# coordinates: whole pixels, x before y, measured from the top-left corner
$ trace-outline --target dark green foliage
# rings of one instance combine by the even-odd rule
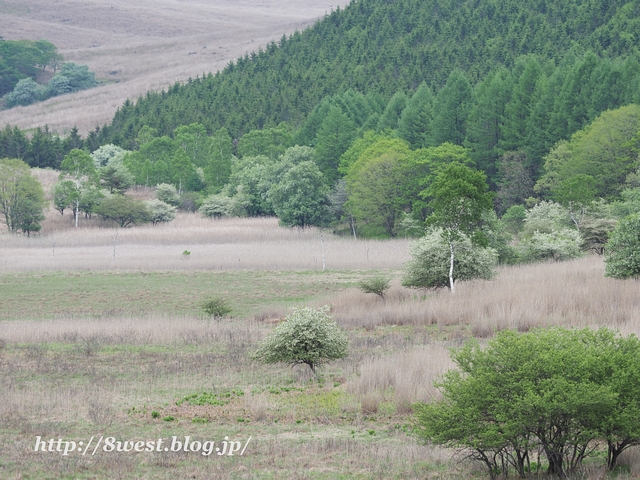
[[[229,305],[227,300],[219,297],[215,297],[210,299],[203,303],[202,308],[204,313],[210,317],[219,318],[227,316],[232,310]]]
[[[57,63],[61,60],[61,56],[57,52],[57,48],[52,44],[44,40],[33,41],[29,40],[5,40],[0,38],[0,97],[12,91],[18,82],[22,79],[29,78],[34,79],[40,69],[44,70],[48,65],[57,69]]]
[[[549,1],[493,0],[479,3],[472,0],[453,2],[446,0],[353,1],[343,9],[338,8],[304,32],[297,32],[279,42],[232,62],[220,73],[173,86],[161,93],[150,93],[135,104],[127,103],[120,108],[111,125],[112,140],[127,148],[143,124],[157,128],[160,135],[170,134],[178,121],[182,125],[201,121],[209,133],[225,126],[235,139],[252,130],[287,122],[300,125],[310,111],[325,97],[350,90],[380,94],[385,101],[398,91],[411,91],[424,81],[436,91],[442,86],[451,72],[458,69],[474,84],[500,64],[510,68],[521,55],[532,54],[559,62],[572,47],[581,52],[591,48],[597,55],[614,57],[637,52],[637,43],[629,39],[637,29],[638,8],[623,8],[623,2]],[[575,87],[585,85],[583,72],[589,71],[586,65],[566,87],[566,98],[585,99],[588,88],[578,91]],[[590,101],[584,105],[585,112],[572,112],[570,121],[561,121],[558,128],[581,128],[589,114]],[[609,100],[603,96],[597,103],[605,106]]]

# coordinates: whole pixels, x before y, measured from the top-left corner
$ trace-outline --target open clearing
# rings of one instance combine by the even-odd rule
[[[53,130],[63,135],[76,124],[83,134],[99,125],[110,122],[115,112],[127,98],[135,99],[150,90],[161,90],[176,82],[221,69],[232,60],[296,30],[302,30],[331,10],[347,3],[343,0],[320,1],[308,0],[213,0],[142,0],[134,2],[123,0],[98,1],[1,0],[0,5],[0,33],[4,39],[45,39],[55,44],[66,61],[89,65],[99,81],[107,83],[97,88],[51,99],[44,102],[0,112],[0,128],[8,124],[30,129],[47,124]]]
[[[485,340],[504,327],[523,331],[546,325],[618,328],[623,334],[640,333],[640,283],[604,278],[602,258],[591,256],[568,262],[502,268],[496,280],[460,284],[455,296],[446,291],[420,293],[400,286],[402,265],[406,260],[408,240],[364,241],[324,234],[326,270],[322,270],[320,232],[313,230],[298,231],[278,227],[275,219],[205,219],[186,213],[167,225],[116,230],[82,218],[80,230],[74,229],[71,215],[49,211],[42,233],[31,239],[0,233],[0,446],[0,476],[4,478],[345,478],[484,478],[482,467],[465,462],[452,451],[420,445],[411,434],[411,403],[438,397],[432,381],[452,366],[447,350],[473,336]],[[308,367],[264,366],[251,361],[250,353],[293,306],[330,305],[333,317],[350,339],[349,357],[322,367],[320,383],[314,382]],[[244,455],[222,456],[181,451],[73,453],[34,452],[36,437],[79,442],[111,437],[118,441],[183,441],[187,435],[191,441],[250,441]],[[378,273],[394,279],[385,301],[357,290],[357,281]],[[233,309],[231,319],[204,318],[200,305],[211,296],[224,297]],[[640,472],[640,455],[632,448],[621,460],[635,479]],[[590,478],[605,473],[588,464]],[[155,248],[164,249],[161,257],[153,254]],[[116,255],[113,259],[114,231],[116,235]]]

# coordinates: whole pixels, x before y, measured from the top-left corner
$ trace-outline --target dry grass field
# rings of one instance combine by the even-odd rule
[[[640,282],[605,279],[602,259],[592,255],[575,261],[501,268],[496,280],[461,283],[454,296],[447,291],[419,292],[400,287],[402,264],[408,259],[407,240],[363,241],[324,234],[326,269],[322,271],[319,231],[280,229],[274,219],[209,220],[185,213],[167,225],[117,230],[115,261],[113,257],[114,229],[93,219],[82,221],[79,230],[72,227],[71,215],[49,211],[42,233],[31,239],[0,234],[0,478],[269,478],[296,479],[483,478],[483,468],[463,461],[455,452],[422,445],[411,435],[411,403],[439,397],[432,381],[452,366],[447,351],[473,336],[482,341],[505,327],[521,331],[552,325],[618,328],[623,334],[640,334]],[[349,357],[322,367],[322,380],[316,384],[307,367],[264,366],[251,361],[250,354],[291,306],[317,306],[331,304],[332,315],[350,337]],[[243,456],[205,456],[196,452],[104,452],[88,455],[33,451],[37,436],[77,442],[109,437],[119,441],[182,440],[189,435],[192,441],[250,441]],[[379,272],[394,279],[385,300],[359,291],[357,281]],[[233,316],[218,321],[204,317],[199,306],[212,294],[229,300]],[[640,454],[630,449],[621,461],[628,472],[616,478],[639,478]],[[605,478],[602,469],[587,464],[581,478]],[[188,260],[180,252],[191,250]]]
[[[174,83],[223,68],[229,61],[294,31],[304,29],[333,8],[347,4],[345,0],[318,1],[308,0],[141,0],[134,2],[123,0],[100,1],[1,0],[0,5],[0,35],[6,39],[45,39],[55,44],[65,60],[88,65],[104,85],[94,89],[54,98],[31,106],[14,108],[0,113],[0,129],[7,123],[28,130],[45,124],[62,135],[75,125],[84,133],[110,121],[118,107],[128,98],[135,99],[149,90],[160,90]]]

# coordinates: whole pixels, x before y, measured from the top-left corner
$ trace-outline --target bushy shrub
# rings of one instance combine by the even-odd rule
[[[122,161],[127,151],[113,144],[108,144],[100,147],[91,154],[95,164],[96,168],[103,167],[109,165],[118,166],[122,164]]]
[[[158,223],[168,222],[172,221],[175,217],[177,208],[162,201],[157,199],[152,199],[147,201],[147,205],[150,213],[150,220],[153,225],[155,225]]]
[[[346,357],[348,352],[348,340],[346,335],[331,318],[329,314],[329,305],[316,309],[308,307],[300,309],[294,309],[292,313],[286,317],[284,322],[278,325],[268,337],[262,341],[252,358],[267,364],[284,363],[292,365],[307,364],[317,379],[318,377],[316,367],[322,363]]]
[[[6,106],[10,108],[18,105],[22,105],[24,106],[29,105],[43,98],[45,89],[30,78],[26,78],[19,81],[15,86],[13,91],[7,94],[2,97],[5,102]]]
[[[155,190],[156,198],[163,202],[177,207],[180,203],[180,197],[175,186],[170,184],[163,183],[156,185]]]
[[[537,231],[543,233],[550,233],[556,229],[572,228],[573,226],[568,210],[556,202],[544,201],[526,211],[523,228],[523,235],[531,235]]]
[[[378,275],[371,278],[360,281],[358,286],[362,292],[367,293],[371,293],[380,296],[384,301],[384,295],[386,291],[390,288],[390,279],[382,275]]]
[[[205,198],[199,209],[199,211],[203,216],[213,218],[219,218],[228,215],[231,198],[223,194],[214,194]]]
[[[640,277],[640,214],[636,214],[628,216],[621,220],[611,235],[605,247],[605,275],[616,278],[636,278]]]
[[[548,233],[536,231],[531,235],[523,239],[519,244],[518,249],[520,260],[524,262],[533,262],[550,260],[559,261],[567,260],[581,256],[582,252],[581,248],[582,240],[577,230],[566,228],[549,231]]]
[[[207,315],[215,318],[219,318],[227,316],[232,310],[228,304],[227,300],[219,297],[215,297],[206,301],[202,306],[203,312]]]
[[[411,244],[409,248],[412,260],[406,263],[406,269],[402,282],[404,286],[415,288],[438,288],[449,287],[450,249],[448,244],[442,237],[440,229],[435,229],[421,239]],[[498,253],[493,249],[476,246],[464,235],[455,247],[454,280],[491,279],[495,274],[494,268],[498,260]]]

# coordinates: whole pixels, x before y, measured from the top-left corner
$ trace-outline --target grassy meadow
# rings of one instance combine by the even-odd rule
[[[593,255],[571,262],[503,267],[495,280],[460,284],[455,296],[446,291],[420,292],[400,287],[403,263],[408,260],[407,239],[378,241],[336,237],[323,232],[325,270],[319,231],[279,228],[275,219],[206,220],[194,214],[182,214],[171,224],[115,230],[94,219],[81,219],[81,228],[74,229],[71,213],[49,212],[41,233],[30,238],[0,235],[0,478],[325,478],[484,478],[484,471],[452,451],[419,444],[411,434],[411,403],[439,397],[432,381],[452,366],[447,350],[474,336],[485,340],[504,327],[525,331],[537,326],[609,326],[622,332],[640,334],[640,283],[605,279],[602,259]],[[349,357],[322,367],[320,383],[314,381],[308,367],[267,366],[251,362],[249,354],[293,306],[331,305],[333,318],[349,333]],[[36,437],[76,441],[112,437],[118,441],[183,440],[222,442],[226,436],[247,446],[244,455],[209,455],[182,451],[70,453],[34,452]],[[381,273],[394,279],[386,300],[359,292],[358,281]],[[225,297],[232,309],[231,317],[219,320],[203,317],[201,303],[213,296]],[[640,455],[631,449],[621,461],[631,479],[640,475]],[[604,478],[604,471],[586,466],[584,478]]]

